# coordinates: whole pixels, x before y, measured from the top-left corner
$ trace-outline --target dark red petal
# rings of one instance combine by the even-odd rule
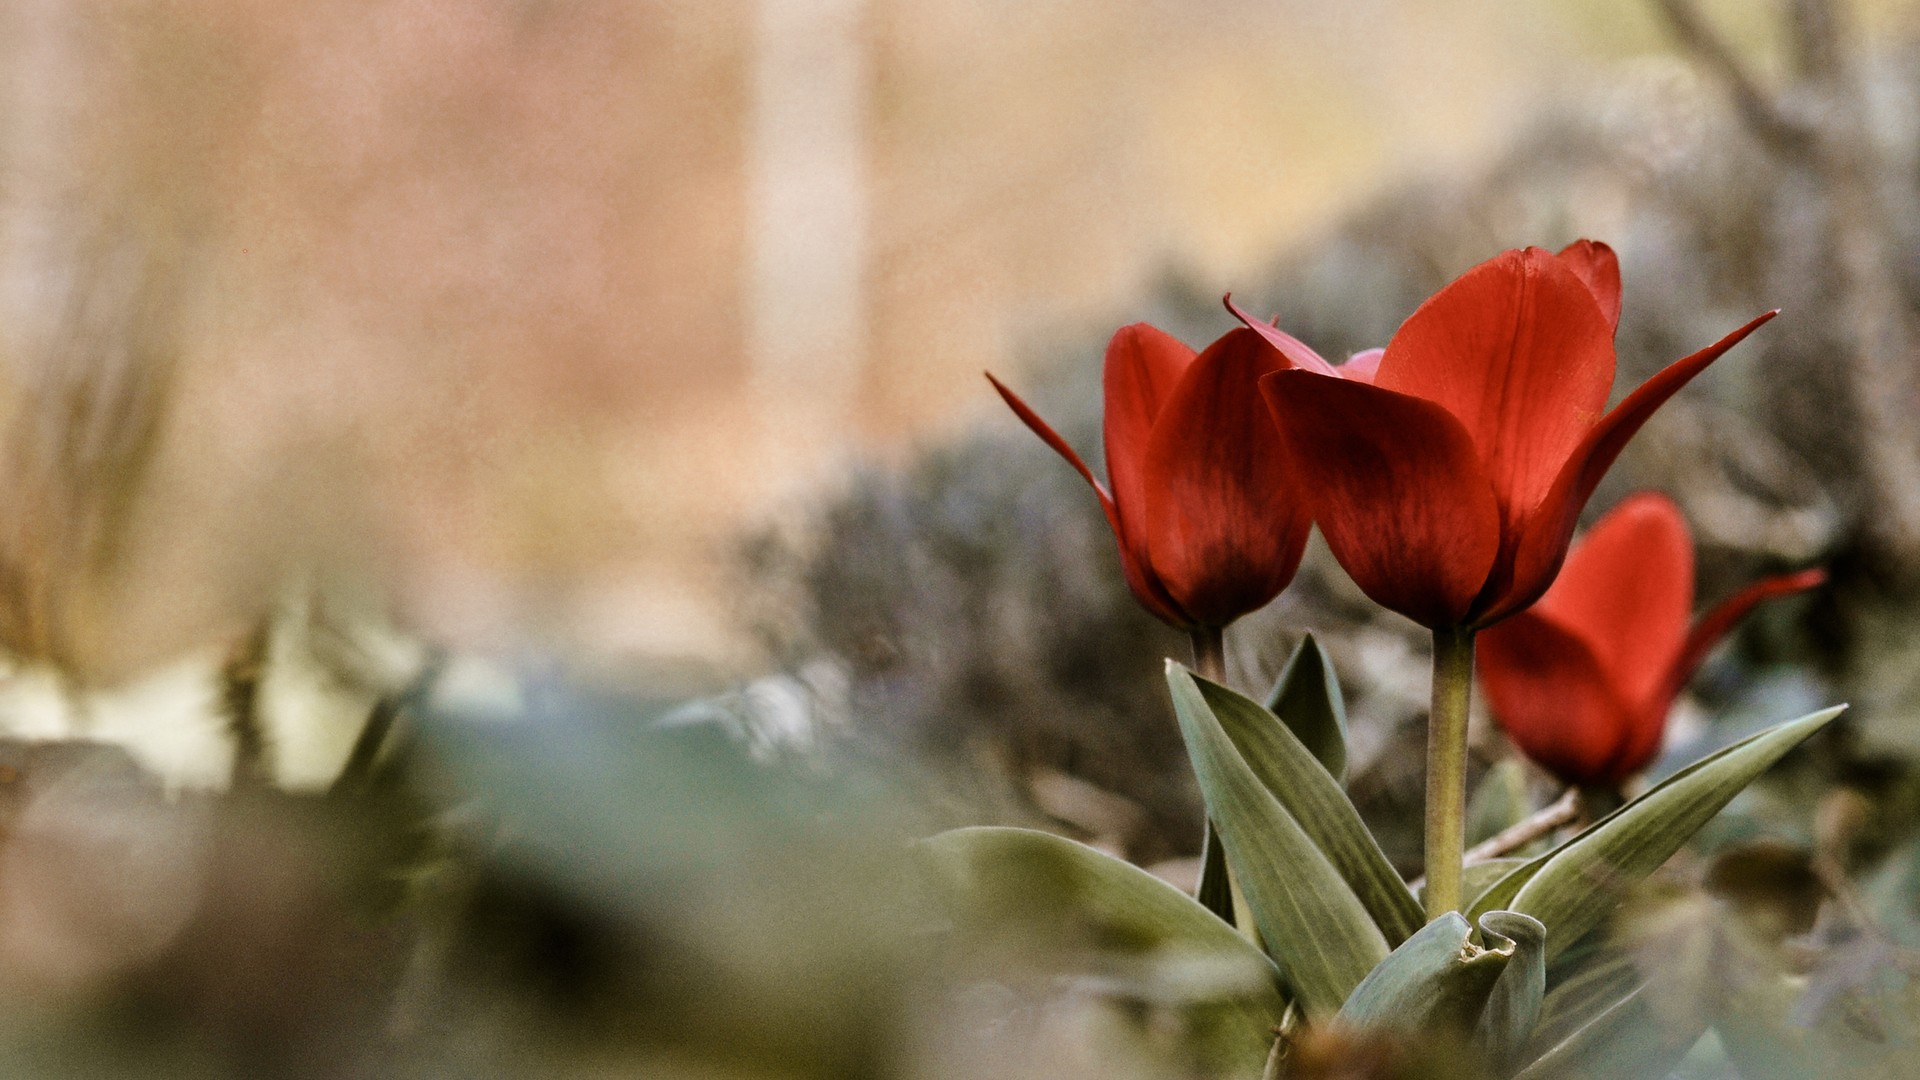
[[[1186,345],[1146,323],[1123,326],[1110,340],[1105,357],[1103,434],[1109,484],[1124,535],[1136,558],[1145,563],[1145,535],[1139,525],[1145,497],[1144,463],[1153,422],[1196,355]]]
[[[1250,329],[1261,336],[1295,367],[1325,375],[1336,374],[1335,369],[1311,347],[1269,323],[1254,318],[1233,302],[1230,293],[1223,296],[1223,303],[1229,312]]]
[[[1363,591],[1380,604],[1431,628],[1459,625],[1484,582],[1499,546],[1499,510],[1466,430],[1446,410],[1430,402],[1361,383],[1290,369],[1260,379],[1294,478],[1333,553]]]
[[[1635,704],[1650,700],[1663,683],[1686,638],[1692,602],[1694,570],[1692,538],[1679,509],[1664,495],[1642,492],[1629,497],[1603,517],[1574,544],[1557,579],[1532,610],[1580,632],[1592,646],[1598,661],[1621,700]]]
[[[1612,336],[1586,285],[1553,255],[1539,248],[1507,252],[1469,271],[1423,304],[1391,339],[1374,381],[1377,386],[1436,402],[1453,414],[1470,434],[1501,508],[1503,527],[1510,530],[1545,498],[1559,470],[1603,412],[1615,369]]]
[[[1610,781],[1609,770],[1627,737],[1633,719],[1603,671],[1589,643],[1581,633],[1535,611],[1525,612],[1478,634],[1476,664],[1491,714],[1518,750],[1568,784],[1587,785]]]
[[[1792,574],[1764,578],[1748,586],[1714,607],[1697,621],[1666,672],[1661,691],[1668,702],[1682,690],[1717,643],[1759,604],[1773,598],[1789,595],[1817,587],[1827,581],[1825,570],[1811,569]]]
[[[1003,399],[1027,427],[1079,472],[1093,489],[1114,533],[1121,557],[1123,572],[1130,589],[1139,601],[1155,616],[1177,627],[1187,627],[1192,623],[1182,615],[1157,581],[1143,558],[1136,558],[1130,548],[1113,499],[1070,445],[1021,399],[987,372],[988,378]]]
[[[1574,242],[1560,252],[1557,258],[1589,287],[1610,328],[1616,332],[1621,310],[1621,282],[1618,258],[1606,243],[1583,239]]]
[[[1476,606],[1475,622],[1484,626],[1530,605],[1545,591],[1560,568],[1579,515],[1602,477],[1626,444],[1655,411],[1712,362],[1779,313],[1775,310],[1761,315],[1709,347],[1669,365],[1633,391],[1590,431],[1562,468],[1546,498],[1521,526],[1511,563],[1496,570],[1498,576]]]
[[[1384,348],[1374,348],[1353,354],[1342,364],[1335,369],[1337,374],[1346,379],[1370,384],[1374,382],[1379,365],[1385,353]]]
[[[1629,711],[1624,741],[1606,767],[1598,783],[1617,789],[1627,780],[1647,767],[1658,755],[1665,741],[1666,726],[1672,703],[1670,698],[1656,704],[1646,705]]]
[[[1234,329],[1201,353],[1161,410],[1148,448],[1146,527],[1152,570],[1179,607],[1197,622],[1221,627],[1271,601],[1293,579],[1311,525],[1296,493],[1291,490],[1275,424],[1258,391],[1258,377],[1283,368],[1285,361],[1251,330]]]

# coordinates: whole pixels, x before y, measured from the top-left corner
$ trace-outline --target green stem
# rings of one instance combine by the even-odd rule
[[[1189,630],[1193,657],[1193,668],[1195,673],[1217,684],[1225,685],[1225,666],[1224,627],[1198,626]]]
[[[1425,834],[1426,873],[1425,914],[1429,920],[1462,907],[1461,878],[1465,843],[1467,736],[1473,667],[1474,631],[1463,629],[1434,630],[1432,696],[1428,741]]]

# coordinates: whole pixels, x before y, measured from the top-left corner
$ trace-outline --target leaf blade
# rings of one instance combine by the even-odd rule
[[[1534,916],[1552,930],[1547,959],[1558,955],[1601,921],[1626,888],[1638,883],[1667,860],[1706,822],[1771,765],[1841,713],[1846,706],[1838,706],[1772,727],[1687,767],[1550,852],[1511,872],[1478,900],[1474,908],[1500,906]]]
[[[1346,773],[1347,720],[1343,694],[1331,661],[1312,634],[1308,632],[1290,655],[1265,702],[1265,708],[1277,716],[1338,783],[1344,784]]]
[[[1009,827],[971,827],[947,831],[920,841],[915,850],[941,887],[942,896],[997,933],[1031,931],[1046,935],[1049,944],[1060,939],[1057,917],[1075,920],[1094,942],[1119,953],[1172,955],[1219,959],[1251,975],[1243,992],[1218,1002],[1228,1011],[1222,1026],[1232,1033],[1227,1049],[1237,1068],[1257,1072],[1270,1050],[1272,1028],[1282,1020],[1286,1006],[1278,968],[1258,947],[1177,888],[1131,864],[1055,834]]]
[[[1206,803],[1258,927],[1285,981],[1310,1016],[1333,1014],[1372,968],[1389,954],[1385,937],[1347,883],[1248,764],[1215,717],[1194,676],[1178,663],[1168,660],[1167,676],[1181,730]]]
[[[1546,928],[1538,920],[1517,912],[1493,911],[1478,920],[1483,935],[1490,940],[1497,936],[1509,943],[1510,958],[1490,990],[1476,1028],[1477,1040],[1499,1076],[1510,1072],[1534,1032],[1543,1010],[1546,980]]]
[[[1301,828],[1360,901],[1391,946],[1398,946],[1426,923],[1421,905],[1390,863],[1333,776],[1281,720],[1255,702],[1223,686],[1192,675],[1204,703],[1249,768]]]

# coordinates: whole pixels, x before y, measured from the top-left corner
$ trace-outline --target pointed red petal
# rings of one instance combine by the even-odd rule
[[[1121,558],[1124,576],[1132,593],[1155,616],[1177,627],[1192,625],[1179,611],[1151,573],[1143,558],[1136,558],[1128,542],[1113,499],[1070,445],[1021,399],[987,372],[987,377],[1003,399],[1027,427],[1070,464],[1092,487],[1115,536]]]
[[[1552,582],[1561,565],[1580,512],[1625,445],[1655,411],[1712,362],[1779,313],[1775,310],[1761,315],[1709,347],[1673,363],[1643,383],[1595,425],[1565,463],[1547,496],[1521,526],[1511,562],[1497,570],[1499,576],[1477,605],[1476,622],[1483,626],[1532,604]]]
[[[1470,434],[1502,510],[1502,524],[1509,531],[1547,495],[1560,468],[1603,412],[1615,369],[1612,336],[1587,286],[1554,256],[1539,248],[1507,252],[1469,271],[1428,300],[1402,326],[1390,342],[1375,379],[1377,386],[1436,402],[1453,414]]]
[[[1277,326],[1254,318],[1233,302],[1230,293],[1223,296],[1223,303],[1229,312],[1247,327],[1261,336],[1295,367],[1325,375],[1335,374],[1335,369],[1312,348],[1291,335],[1279,330]]]
[[[1635,704],[1650,699],[1663,683],[1686,637],[1692,601],[1694,571],[1692,539],[1679,509],[1665,495],[1642,493],[1629,497],[1603,517],[1573,546],[1557,579],[1532,610],[1578,630],[1592,644],[1596,657],[1621,700]]]
[[[1621,310],[1621,283],[1618,259],[1612,249],[1604,243],[1583,239],[1574,242],[1557,254],[1557,258],[1589,287],[1610,328],[1616,332]]]
[[[1525,612],[1478,634],[1476,664],[1491,714],[1521,752],[1568,784],[1587,785],[1609,780],[1608,771],[1627,737],[1632,718],[1603,671],[1585,635],[1535,611]]]
[[[1271,601],[1293,579],[1311,524],[1289,482],[1274,422],[1258,391],[1258,377],[1283,368],[1285,362],[1251,330],[1234,329],[1201,353],[1161,410],[1150,440],[1146,466],[1148,547],[1154,574],[1183,611],[1201,624],[1223,626]]]
[[[1378,368],[1385,352],[1384,348],[1374,348],[1355,353],[1335,369],[1337,374],[1346,379],[1370,384],[1374,382]]]
[[[1498,507],[1467,432],[1446,410],[1430,402],[1365,384],[1291,369],[1263,377],[1259,383],[1275,420],[1294,480],[1334,554],[1362,591],[1384,606],[1431,628],[1459,625],[1484,582],[1499,545]]]
[[[1677,696],[1721,639],[1763,601],[1815,588],[1824,583],[1828,577],[1823,569],[1811,569],[1796,573],[1765,578],[1751,584],[1714,607],[1697,621],[1666,672],[1662,690],[1668,701]]]
[[[1058,433],[1020,398],[988,371],[986,376],[1005,402],[1025,425],[1077,471],[1094,489],[1102,506],[1111,518],[1113,514],[1113,502],[1107,490],[1095,477],[1079,455]]]

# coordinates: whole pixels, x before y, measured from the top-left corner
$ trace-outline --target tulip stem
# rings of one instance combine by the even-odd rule
[[[1432,703],[1428,735],[1425,834],[1426,875],[1425,912],[1429,921],[1462,906],[1461,882],[1465,843],[1467,741],[1475,637],[1470,629],[1435,629],[1433,639]]]
[[[1189,631],[1195,672],[1204,678],[1217,684],[1225,685],[1225,663],[1224,628],[1215,626],[1196,626]]]

